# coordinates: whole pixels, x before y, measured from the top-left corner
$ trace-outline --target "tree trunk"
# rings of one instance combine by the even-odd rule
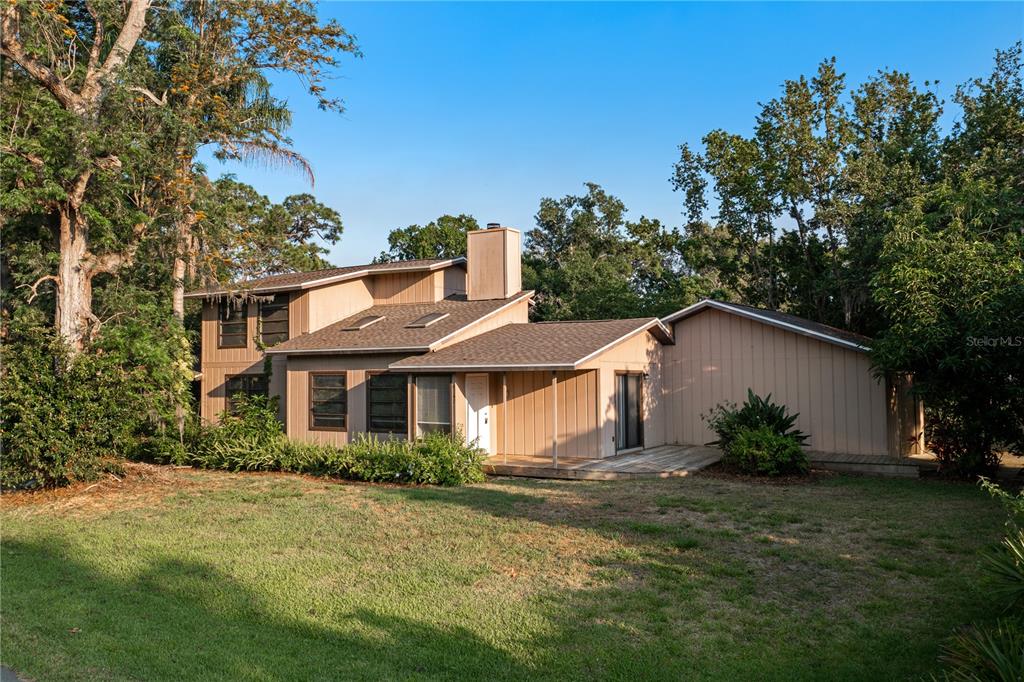
[[[65,204],[59,208],[59,242],[60,248],[57,281],[56,329],[74,355],[83,350],[90,320],[92,316],[91,304],[92,300],[91,281],[84,262],[87,251],[87,226],[77,210]]]
[[[194,270],[195,256],[194,252],[193,227],[196,222],[196,216],[189,205],[184,214],[177,222],[176,227],[177,242],[172,272],[172,310],[174,315],[180,322],[184,322],[184,298],[187,276],[190,270]]]
[[[173,282],[172,303],[172,310],[175,317],[179,322],[184,322],[184,307],[185,275],[186,265],[184,257],[179,252],[174,259],[172,275]]]

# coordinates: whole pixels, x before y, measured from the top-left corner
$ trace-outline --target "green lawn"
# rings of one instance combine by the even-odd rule
[[[980,552],[998,542],[1002,518],[999,508],[972,485],[835,476],[789,485],[770,485],[706,475],[665,481],[562,482],[501,479],[462,489],[380,487],[301,478],[162,469],[150,480],[73,495],[46,496],[25,505],[9,495],[2,509],[2,663],[38,680],[167,679],[630,679],[901,679],[933,671],[940,642],[952,628],[991,610],[980,581]]]

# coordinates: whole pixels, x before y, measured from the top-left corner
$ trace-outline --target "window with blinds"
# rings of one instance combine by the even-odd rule
[[[372,374],[367,377],[367,410],[368,432],[382,433],[405,436],[408,432],[407,377],[403,374]]]
[[[345,372],[334,372],[330,373],[310,373],[310,428],[316,430],[345,430],[347,426],[347,384]]]
[[[263,344],[269,346],[288,340],[289,336],[289,294],[278,294],[267,300],[259,302],[260,337]]]
[[[246,302],[222,297],[219,303],[218,318],[219,322],[218,335],[218,348],[244,348],[247,344],[247,329]]]
[[[417,436],[435,432],[452,433],[452,404],[451,381],[450,375],[438,376],[417,376],[416,385]]]

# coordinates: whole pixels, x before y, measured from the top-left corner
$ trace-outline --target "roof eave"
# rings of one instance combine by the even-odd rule
[[[222,288],[216,291],[197,291],[185,293],[184,298],[210,298],[243,292],[254,295],[291,291],[298,291],[359,278],[375,274],[384,274],[426,272],[430,272],[456,265],[462,265],[467,262],[465,257],[461,256],[425,266],[387,269],[366,269],[296,284],[251,288],[239,287],[235,289]]]
[[[395,353],[424,353],[429,351],[429,346],[412,346],[408,347],[377,347],[355,348],[299,349],[268,349],[264,352],[269,355],[341,355]]]
[[[751,310],[730,305],[726,303],[709,299],[705,299],[660,319],[666,325],[670,325],[708,308],[719,310],[755,320],[768,325],[862,352],[870,352],[870,347],[843,338],[809,329],[759,314]]]
[[[397,371],[410,372],[471,372],[504,371],[573,371],[577,366],[572,363],[543,364],[523,363],[476,363],[472,364],[458,363],[443,363],[435,365],[403,365],[399,362],[389,364],[389,369]]]

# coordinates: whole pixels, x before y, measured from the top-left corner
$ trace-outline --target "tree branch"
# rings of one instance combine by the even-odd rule
[[[88,12],[92,18],[94,23],[94,35],[86,71],[87,76],[94,72],[99,63],[101,46],[104,35],[104,27],[92,3],[87,1],[86,6]]]
[[[127,89],[131,91],[139,93],[145,96],[157,105],[162,106],[166,105],[167,101],[167,91],[165,90],[161,98],[157,98],[151,91],[143,87],[137,86],[133,86]]]
[[[124,65],[138,41],[145,27],[146,12],[149,8],[150,0],[132,0],[123,25],[114,45],[100,68],[87,75],[81,91],[81,97],[84,104],[93,107],[98,103],[111,76]]]
[[[26,302],[31,304],[38,295],[38,287],[43,283],[47,281],[53,281],[58,288],[60,285],[60,281],[56,276],[51,274],[52,275],[46,275],[40,278],[33,284],[23,284],[16,288],[30,288],[31,294]]]
[[[89,252],[82,258],[82,266],[89,280],[100,274],[116,274],[121,268],[132,265],[136,253],[140,245],[147,226],[146,221],[134,224],[131,241],[122,251],[103,254],[98,256]]]
[[[19,37],[19,21],[16,5],[6,3],[0,15],[0,54],[14,61],[32,77],[44,85],[65,109],[77,112],[81,110],[82,98],[72,90],[50,69],[37,61],[29,55]]]

